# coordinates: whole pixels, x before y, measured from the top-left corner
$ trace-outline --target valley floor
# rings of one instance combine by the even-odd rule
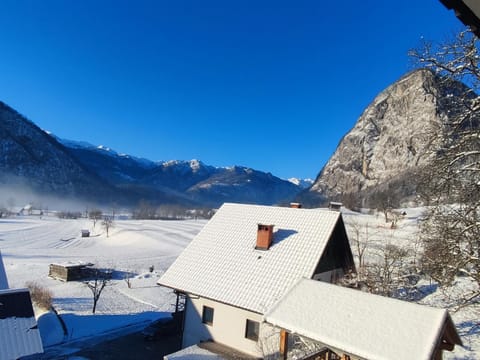
[[[26,282],[33,281],[51,290],[53,294],[53,305],[66,325],[66,334],[62,329],[53,313],[36,313],[46,351],[57,355],[75,353],[81,349],[83,344],[93,339],[108,339],[141,330],[152,320],[166,315],[174,309],[175,297],[171,290],[155,285],[158,279],[205,224],[206,220],[155,221],[117,220],[108,237],[98,221],[94,228],[92,220],[85,219],[67,220],[51,216],[35,217],[24,216],[5,219],[0,219],[0,248],[11,288],[25,287]],[[406,209],[406,216],[399,221],[396,229],[390,229],[381,215],[345,212],[344,216],[350,238],[354,238],[356,229],[368,233],[369,248],[374,249],[381,242],[389,241],[399,245],[412,246],[416,244],[418,225],[421,209]],[[64,282],[48,277],[49,263],[63,263],[84,261],[115,270],[113,279],[100,296],[96,314],[92,314],[92,293],[82,282]],[[480,359],[480,328],[478,324],[480,316],[480,307],[470,306],[454,311],[450,310],[465,347],[456,349],[454,353],[445,353],[447,359]],[[423,279],[419,284],[426,294],[419,302],[435,306],[448,307],[451,303],[448,298],[458,296],[458,292],[466,292],[471,284],[465,279],[459,279],[456,285],[444,292],[433,283]],[[81,238],[81,229],[90,229],[91,237]],[[132,274],[130,289],[125,280],[126,274]],[[374,259],[374,251],[367,251],[366,256]]]

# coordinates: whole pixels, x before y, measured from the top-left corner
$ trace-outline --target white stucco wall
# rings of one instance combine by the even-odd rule
[[[316,274],[311,279],[316,280],[330,283],[334,283],[339,279],[343,277],[345,273],[344,273],[343,269],[339,268],[336,269]]]
[[[185,325],[183,339],[183,347],[191,346],[200,342],[211,340],[228,346],[253,356],[262,357],[262,348],[261,343],[245,338],[246,320],[248,319],[262,323],[262,315],[220,303],[207,299],[188,296],[185,318]],[[214,316],[212,325],[202,324],[202,310],[204,305],[214,309]],[[260,338],[262,333],[262,324],[260,327]]]

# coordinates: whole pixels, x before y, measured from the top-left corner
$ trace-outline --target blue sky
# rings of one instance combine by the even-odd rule
[[[234,0],[230,1],[134,0],[2,0],[0,16],[0,100],[11,106],[44,129],[64,138],[108,146],[120,152],[154,160],[197,159],[214,166],[242,165],[269,172],[280,177],[314,178],[332,154],[343,135],[350,130],[364,109],[380,91],[413,67],[406,52],[420,44],[421,38],[442,42],[463,26],[438,0],[372,1],[290,1]]]

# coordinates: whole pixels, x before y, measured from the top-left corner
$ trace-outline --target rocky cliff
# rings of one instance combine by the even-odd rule
[[[374,192],[394,186],[398,196],[405,198],[415,195],[417,173],[421,168],[430,163],[435,154],[434,150],[438,143],[438,135],[442,133],[459,97],[467,88],[459,82],[448,82],[428,70],[422,69],[409,73],[381,92],[365,110],[349,133],[344,136],[333,155],[321,171],[314,183],[305,196],[318,199],[340,199],[347,194],[360,194],[363,200]]]

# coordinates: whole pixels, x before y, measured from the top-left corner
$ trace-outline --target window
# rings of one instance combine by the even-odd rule
[[[213,323],[214,309],[210,307],[206,306],[203,306],[202,317],[202,322],[209,325],[212,325]]]
[[[257,341],[259,336],[259,322],[254,321],[247,319],[246,322],[246,326],[245,337],[251,340]]]

